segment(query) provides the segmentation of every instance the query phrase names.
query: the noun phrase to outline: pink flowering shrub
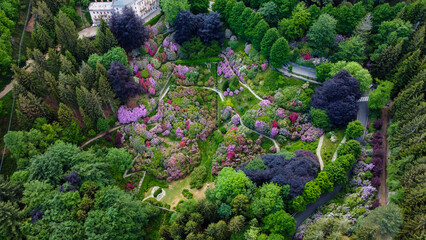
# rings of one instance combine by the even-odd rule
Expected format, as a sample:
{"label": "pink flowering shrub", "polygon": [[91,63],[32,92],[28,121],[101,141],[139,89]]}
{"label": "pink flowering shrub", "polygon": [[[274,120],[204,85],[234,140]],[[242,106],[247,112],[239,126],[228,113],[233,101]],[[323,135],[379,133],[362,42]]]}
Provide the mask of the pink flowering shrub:
{"label": "pink flowering shrub", "polygon": [[156,42],[152,39],[149,39],[149,40],[145,42],[144,47],[145,51],[151,56],[154,56],[156,54],[158,47],[157,43],[154,43]]}

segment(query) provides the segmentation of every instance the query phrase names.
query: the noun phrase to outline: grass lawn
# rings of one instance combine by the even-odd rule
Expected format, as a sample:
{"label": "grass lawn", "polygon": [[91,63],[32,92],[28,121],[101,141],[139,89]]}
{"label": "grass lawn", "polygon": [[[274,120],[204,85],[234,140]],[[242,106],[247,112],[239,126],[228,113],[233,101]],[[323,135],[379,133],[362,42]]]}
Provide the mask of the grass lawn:
{"label": "grass lawn", "polygon": [[[166,180],[157,179],[156,177],[152,175],[147,173],[142,184],[140,191],[140,198],[142,198],[144,197],[144,193],[148,191],[151,187],[158,186],[162,187],[163,188],[167,188],[169,184],[166,181]],[[138,183],[139,185],[139,182]]]}
{"label": "grass lawn", "polygon": [[[235,96],[229,97],[229,96],[224,99],[229,100],[231,100],[233,107],[240,115],[241,116],[243,116],[246,111],[251,109],[252,108],[260,102],[248,89],[244,87],[244,91],[239,93],[238,95],[233,95]],[[241,83],[240,86],[242,86]]]}
{"label": "grass lawn", "polygon": [[200,166],[204,166],[207,170],[207,173],[206,182],[211,182],[215,179],[214,178],[211,173],[212,163],[212,155],[215,154],[216,150],[217,150],[218,146],[217,144],[213,144],[211,140],[211,136],[210,135],[207,141],[198,141],[198,144],[200,151],[202,159],[201,160]]}
{"label": "grass lawn", "polygon": [[317,149],[319,140],[318,140],[314,142],[304,142],[300,140],[299,140],[295,142],[294,141],[291,145],[287,145],[286,148],[288,151],[293,152],[297,150],[307,150],[313,152],[315,155]]}
{"label": "grass lawn", "polygon": [[321,156],[323,160],[324,164],[326,164],[331,161],[332,157],[333,157],[334,153],[337,149],[337,148],[344,136],[344,130],[338,130],[340,131],[335,131],[335,134],[337,138],[337,142],[333,144],[329,138],[325,136],[323,142],[323,144],[321,150]]}

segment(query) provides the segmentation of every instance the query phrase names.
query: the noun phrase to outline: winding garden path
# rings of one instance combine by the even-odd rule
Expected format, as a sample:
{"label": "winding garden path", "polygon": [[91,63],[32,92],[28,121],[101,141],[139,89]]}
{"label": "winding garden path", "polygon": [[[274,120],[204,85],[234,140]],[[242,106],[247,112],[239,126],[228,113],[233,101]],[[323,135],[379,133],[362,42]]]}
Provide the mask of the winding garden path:
{"label": "winding garden path", "polygon": [[115,127],[107,131],[97,135],[97,136],[84,143],[84,144],[79,147],[82,148],[83,148],[92,142],[102,137],[103,137],[108,134],[124,126],[125,125],[122,125]]}
{"label": "winding garden path", "polygon": [[323,85],[321,84],[323,83],[312,80],[306,78],[289,72],[289,71],[283,68],[279,68],[275,69],[282,73],[286,76],[295,78],[308,82],[320,85]]}
{"label": "winding garden path", "polygon": [[335,161],[337,158],[337,150],[342,144],[346,142],[346,138],[345,136],[342,140],[334,153],[332,158],[331,161]]}
{"label": "winding garden path", "polygon": [[318,146],[316,150],[316,154],[318,158],[320,165],[320,169],[322,170],[324,166],[324,165],[321,155],[321,150],[323,143],[324,138],[324,134],[320,137],[319,141]]}

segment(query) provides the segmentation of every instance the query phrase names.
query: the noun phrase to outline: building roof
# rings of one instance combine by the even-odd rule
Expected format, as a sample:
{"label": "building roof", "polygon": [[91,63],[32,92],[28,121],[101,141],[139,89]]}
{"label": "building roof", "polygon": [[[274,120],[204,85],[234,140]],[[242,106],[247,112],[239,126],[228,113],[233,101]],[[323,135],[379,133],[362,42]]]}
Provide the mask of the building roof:
{"label": "building roof", "polygon": [[89,5],[89,9],[90,11],[107,10],[111,10],[113,5],[113,2],[91,2]]}
{"label": "building roof", "polygon": [[114,0],[113,2],[113,6],[115,7],[118,6],[116,7],[128,6],[126,5],[131,4],[137,0]]}

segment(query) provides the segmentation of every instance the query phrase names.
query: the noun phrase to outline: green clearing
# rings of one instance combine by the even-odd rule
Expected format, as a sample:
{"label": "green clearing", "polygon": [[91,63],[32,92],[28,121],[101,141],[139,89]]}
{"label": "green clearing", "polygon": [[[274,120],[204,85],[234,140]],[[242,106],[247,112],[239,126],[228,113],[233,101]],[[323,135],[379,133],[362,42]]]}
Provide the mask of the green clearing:
{"label": "green clearing", "polygon": [[[243,117],[244,113],[252,108],[260,102],[248,89],[244,87],[244,91],[241,92],[237,95],[230,97],[229,96],[224,99],[229,100],[231,100],[234,109]],[[240,86],[242,86],[241,83]]]}
{"label": "green clearing", "polygon": [[189,183],[192,177],[188,176],[186,178],[172,182],[170,185],[172,185],[172,188],[164,188],[164,189],[166,193],[165,197],[161,199],[161,201],[171,205],[174,206],[173,204],[174,200],[178,199],[181,197],[183,198],[182,192],[185,188],[189,189]]}
{"label": "green clearing", "polygon": [[293,152],[297,150],[307,150],[312,152],[315,153],[318,146],[319,140],[312,142],[304,142],[300,140],[297,141],[292,143],[286,146],[286,149],[291,152]]}
{"label": "green clearing", "polygon": [[217,144],[213,144],[212,140],[211,142],[212,135],[206,140],[208,141],[198,141],[198,145],[199,147],[202,159],[201,160],[200,166],[204,166],[207,170],[207,173],[206,182],[211,182],[215,179],[214,178],[211,172],[212,164],[212,155],[215,154],[216,150],[217,150],[218,146]]}
{"label": "green clearing", "polygon": [[335,132],[337,139],[336,143],[332,143],[330,139],[329,138],[325,136],[323,142],[323,144],[321,148],[321,156],[323,160],[324,164],[326,164],[330,162],[333,156],[344,136],[344,130],[339,130]]}
{"label": "green clearing", "polygon": [[[166,180],[157,179],[156,177],[151,174],[149,174],[147,173],[140,189],[139,196],[140,200],[144,198],[145,191],[146,193],[151,187],[158,186],[163,188],[167,188],[168,186],[168,182],[167,184]],[[139,179],[140,181],[140,178]],[[139,185],[139,182],[138,183]]]}

